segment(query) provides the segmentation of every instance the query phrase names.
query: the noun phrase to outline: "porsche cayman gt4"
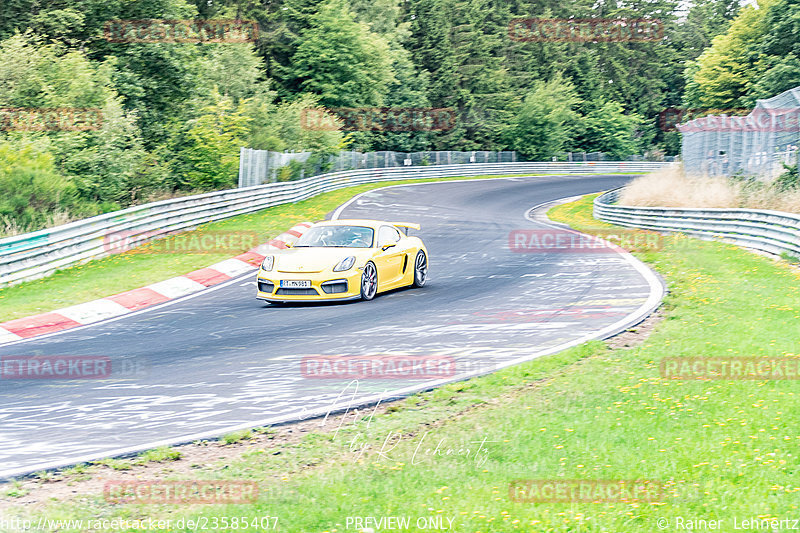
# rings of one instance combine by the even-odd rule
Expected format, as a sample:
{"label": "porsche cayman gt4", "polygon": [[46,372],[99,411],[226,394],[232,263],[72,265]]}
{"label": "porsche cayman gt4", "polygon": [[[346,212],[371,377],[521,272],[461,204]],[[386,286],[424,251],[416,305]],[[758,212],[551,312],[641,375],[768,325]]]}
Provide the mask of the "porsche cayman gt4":
{"label": "porsche cayman gt4", "polygon": [[257,275],[257,298],[271,302],[314,301],[372,300],[378,293],[406,286],[422,287],[428,278],[428,253],[421,238],[407,235],[409,229],[420,230],[419,224],[362,220],[334,220],[314,224],[290,247],[267,256],[263,261]]}

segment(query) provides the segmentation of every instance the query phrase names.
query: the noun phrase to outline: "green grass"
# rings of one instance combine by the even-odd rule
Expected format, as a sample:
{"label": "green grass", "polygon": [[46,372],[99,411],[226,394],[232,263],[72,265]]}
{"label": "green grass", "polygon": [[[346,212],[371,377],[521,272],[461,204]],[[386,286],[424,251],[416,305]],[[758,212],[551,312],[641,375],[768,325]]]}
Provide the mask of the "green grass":
{"label": "green grass", "polygon": [[781,258],[793,264],[797,264],[800,263],[800,258],[791,254],[787,252],[782,252],[781,254]]}
{"label": "green grass", "polygon": [[92,464],[98,465],[107,467],[117,471],[123,471],[132,469],[133,465],[132,461],[121,459],[106,458],[104,459],[92,462]]}
{"label": "green grass", "polygon": [[[299,443],[256,449],[200,475],[219,479],[258,480],[263,496],[257,504],[201,507],[109,505],[98,496],[50,507],[47,515],[56,518],[90,516],[152,517],[215,516],[278,516],[280,531],[303,532],[346,531],[346,516],[394,516],[454,518],[454,532],[542,531],[674,531],[677,517],[725,520],[721,531],[733,531],[733,519],[799,516],[800,396],[796,381],[673,381],[659,377],[659,362],[663,357],[762,356],[798,356],[797,325],[800,314],[800,275],[790,267],[727,245],[678,237],[665,238],[662,251],[639,254],[666,278],[670,291],[665,303],[665,318],[641,347],[611,350],[598,341],[476,379],[449,385],[402,400],[387,414],[347,421],[337,433],[309,434]],[[662,498],[654,502],[516,503],[509,500],[508,485],[514,479],[576,479],[658,480],[666,487]],[[580,229],[609,227],[591,219],[591,197],[551,210],[551,217]],[[441,441],[443,448],[470,449],[469,455],[425,455]],[[669,521],[666,529],[657,528],[659,518]]]}
{"label": "green grass", "polygon": [[[28,316],[82,303],[137,288],[202,268],[246,251],[218,253],[159,253],[155,247],[145,245],[135,251],[117,254],[59,271],[49,277],[0,289],[0,322]],[[375,189],[398,184],[465,179],[478,179],[503,176],[477,176],[437,179],[406,180],[388,183],[374,183],[340,189],[297,203],[278,206],[218,222],[201,225],[194,233],[207,231],[236,232],[253,232],[264,237],[265,242],[300,222],[321,220],[327,214],[356,194]],[[194,232],[185,232],[186,237],[191,237]]]}
{"label": "green grass", "polygon": [[141,453],[134,462],[138,464],[149,462],[160,462],[173,461],[178,459],[182,456],[180,451],[163,445],[162,447],[146,451]]}
{"label": "green grass", "polygon": [[240,442],[245,440],[249,440],[253,438],[253,432],[249,430],[244,430],[236,432],[225,435],[220,440],[226,444],[232,444]]}
{"label": "green grass", "polygon": [[113,470],[129,470],[138,465],[142,465],[148,463],[163,463],[169,461],[176,461],[181,458],[181,452],[168,446],[162,446],[159,448],[145,451],[131,459],[102,459],[98,461],[92,461],[92,465],[106,466]]}
{"label": "green grass", "polygon": [[[91,462],[92,465],[104,466],[116,471],[124,471],[131,470],[134,466],[141,465],[148,463],[174,461],[180,459],[182,454],[179,450],[169,447],[164,446],[145,451],[130,459],[121,459],[107,458]],[[97,470],[90,467],[90,472],[94,474]]]}
{"label": "green grass", "polygon": [[17,481],[12,481],[12,482],[3,487],[3,495],[9,498],[20,498],[28,494],[29,490],[24,489],[21,482]]}

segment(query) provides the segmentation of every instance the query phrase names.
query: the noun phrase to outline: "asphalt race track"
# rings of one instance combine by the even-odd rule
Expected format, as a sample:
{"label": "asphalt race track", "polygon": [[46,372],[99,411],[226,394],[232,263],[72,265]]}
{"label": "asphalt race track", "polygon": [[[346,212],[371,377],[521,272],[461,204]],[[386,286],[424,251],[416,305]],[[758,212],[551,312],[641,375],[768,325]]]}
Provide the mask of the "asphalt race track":
{"label": "asphalt race track", "polygon": [[[385,188],[357,198],[342,209],[339,218],[370,218],[421,223],[421,235],[430,250],[429,281],[425,288],[401,290],[378,296],[374,301],[318,305],[272,306],[255,299],[254,272],[197,294],[121,318],[0,347],[0,355],[72,355],[110,357],[114,371],[109,379],[57,380],[0,380],[0,478],[108,456],[219,435],[241,428],[323,414],[331,409],[416,390],[559,350],[568,345],[621,330],[644,317],[663,293],[657,278],[629,256],[616,253],[520,253],[509,250],[508,237],[511,230],[548,228],[524,217],[532,206],[564,197],[610,189],[624,184],[631,176],[550,176],[437,183]],[[299,365],[302,357],[317,355],[432,355],[454,358],[458,374],[424,380],[396,379],[313,379],[304,376]]]}

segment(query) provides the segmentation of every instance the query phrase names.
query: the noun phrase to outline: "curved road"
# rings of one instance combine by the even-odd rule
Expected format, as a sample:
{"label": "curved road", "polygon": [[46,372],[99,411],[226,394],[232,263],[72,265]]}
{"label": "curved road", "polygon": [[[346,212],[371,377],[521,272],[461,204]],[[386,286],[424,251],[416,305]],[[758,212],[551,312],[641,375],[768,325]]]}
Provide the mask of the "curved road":
{"label": "curved road", "polygon": [[[548,228],[524,217],[532,206],[559,198],[609,189],[624,184],[631,176],[550,176],[435,183],[384,188],[358,197],[336,213],[342,218],[371,218],[419,222],[430,253],[430,282],[423,289],[393,291],[371,302],[273,307],[254,299],[254,273],[194,295],[121,318],[0,347],[0,358],[17,355],[97,356],[110,358],[114,369],[110,378],[75,380],[0,380],[0,478],[144,449],[161,444],[186,442],[243,428],[294,419],[413,390],[553,352],[592,337],[607,336],[639,320],[662,294],[655,277],[627,254],[521,253],[509,251],[508,236],[512,230]],[[347,380],[305,378],[300,367],[302,357],[317,355],[434,355],[453,358],[458,374],[424,380],[361,379],[356,386]]]}

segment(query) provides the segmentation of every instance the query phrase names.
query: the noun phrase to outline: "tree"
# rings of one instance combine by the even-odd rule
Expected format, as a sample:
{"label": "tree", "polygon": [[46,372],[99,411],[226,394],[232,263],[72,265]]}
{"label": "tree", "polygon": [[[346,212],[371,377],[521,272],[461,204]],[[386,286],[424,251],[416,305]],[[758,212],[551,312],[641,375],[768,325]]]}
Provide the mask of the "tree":
{"label": "tree", "polygon": [[357,22],[343,0],[327,0],[318,6],[319,11],[310,17],[310,27],[303,32],[301,43],[293,55],[291,73],[294,85],[301,91],[318,95],[322,105],[329,107],[379,106],[383,104],[387,87],[392,78],[390,64],[391,60],[388,43],[378,35],[370,32],[365,24]]}
{"label": "tree", "polygon": [[705,50],[696,61],[689,64],[686,71],[686,91],[684,97],[685,106],[689,108],[700,108],[721,109],[749,107],[753,100],[749,95],[750,89],[757,80],[759,70],[757,66],[759,55],[758,44],[766,34],[765,15],[769,8],[767,2],[758,10],[749,5],[742,9],[725,33],[714,38],[711,47]]}
{"label": "tree", "polygon": [[415,65],[429,80],[429,98],[433,107],[453,108],[457,118],[453,128],[435,136],[435,148],[465,150],[505,148],[504,133],[510,122],[509,109],[513,100],[511,80],[504,62],[508,42],[507,29],[510,12],[507,4],[491,0],[417,0],[411,4],[412,23],[409,44]]}
{"label": "tree", "polygon": [[783,0],[770,6],[766,13],[764,24],[766,32],[758,46],[761,57],[759,65],[760,74],[757,81],[752,84],[751,100],[770,97],[800,85],[800,43],[797,38],[800,28],[800,0]]}
{"label": "tree", "polygon": [[731,22],[739,12],[741,6],[739,0],[695,0],[690,4],[685,21],[681,24],[677,24],[673,30],[671,38],[674,42],[676,48],[686,60],[694,60],[707,48],[711,45],[713,38],[727,30]]}
{"label": "tree", "polygon": [[258,93],[269,91],[269,82],[265,79],[263,61],[255,52],[253,45],[249,43],[225,43],[221,44],[210,44],[204,45],[203,56],[199,61],[200,74],[198,80],[202,87],[200,99],[207,101],[215,87],[224,96],[230,97],[235,104]]}
{"label": "tree", "polygon": [[236,183],[240,147],[247,132],[247,124],[250,119],[246,115],[242,104],[235,108],[230,98],[225,97],[214,91],[213,96],[214,104],[203,109],[203,114],[192,122],[188,134],[190,145],[182,155],[184,162],[184,185],[191,189],[211,190],[234,187]]}
{"label": "tree", "polygon": [[533,87],[528,93],[518,111],[514,122],[508,133],[510,137],[509,144],[524,156],[537,160],[546,160],[562,151],[571,137],[578,118],[575,108],[581,103],[576,93],[574,85],[557,74],[552,80],[535,82]]}
{"label": "tree", "polygon": [[324,108],[319,107],[317,100],[313,95],[304,95],[293,101],[277,103],[268,95],[257,95],[244,102],[243,109],[249,118],[247,135],[244,146],[256,149],[279,151],[309,151],[319,154],[332,154],[344,149],[344,136],[339,130],[321,130],[304,127],[305,121],[309,114],[324,112]]}
{"label": "tree", "polygon": [[148,155],[144,148],[134,112],[125,112],[118,99],[111,99],[104,105],[102,126],[99,131],[74,134],[59,134],[51,145],[60,171],[74,183],[81,197],[100,203],[107,203],[107,211],[138,202],[147,191],[154,191],[162,184],[152,179],[157,169],[147,168]]}
{"label": "tree", "polygon": [[77,194],[74,184],[58,175],[52,154],[47,151],[46,143],[24,140],[13,142],[0,139],[0,225],[6,228],[16,228],[24,231],[35,229],[46,222],[48,217],[59,211],[67,211],[76,206]]}
{"label": "tree", "polygon": [[[351,6],[359,21],[368,25],[371,31],[378,34],[387,41],[390,46],[392,78],[386,89],[384,106],[391,108],[425,108],[430,106],[428,95],[429,76],[416,68],[406,44],[410,35],[410,22],[402,20],[402,6],[398,0],[351,0]],[[432,142],[434,135],[425,131],[410,131],[406,132],[352,132],[349,136],[353,149],[364,151],[392,150],[397,151],[419,151],[428,149]]]}
{"label": "tree", "polygon": [[16,35],[0,43],[0,107],[53,108],[102,108],[108,99],[115,96],[112,81],[113,69],[112,64],[91,61],[81,52],[67,49],[60,45],[43,43],[40,38],[30,33]]}
{"label": "tree", "polygon": [[642,122],[642,117],[636,114],[626,114],[621,104],[613,101],[608,101],[598,108],[586,115],[582,121],[584,127],[583,138],[581,148],[586,151],[608,153],[615,159],[623,159],[631,155],[639,153],[642,149],[641,143],[637,136],[637,128]]}

